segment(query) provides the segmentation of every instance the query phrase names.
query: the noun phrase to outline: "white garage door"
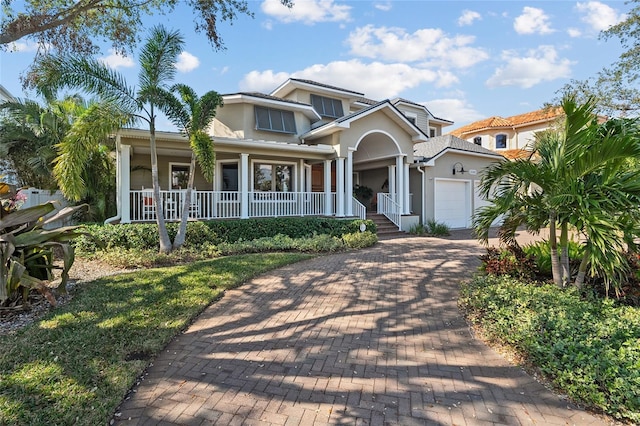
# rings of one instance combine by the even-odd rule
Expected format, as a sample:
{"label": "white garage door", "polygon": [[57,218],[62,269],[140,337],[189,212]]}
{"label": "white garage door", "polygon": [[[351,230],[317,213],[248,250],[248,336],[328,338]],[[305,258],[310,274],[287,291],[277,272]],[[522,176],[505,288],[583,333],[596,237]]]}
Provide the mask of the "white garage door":
{"label": "white garage door", "polygon": [[470,182],[451,180],[437,180],[435,182],[435,198],[434,202],[435,212],[435,220],[446,224],[451,228],[466,228],[471,225],[470,218]]}
{"label": "white garage door", "polygon": [[[479,181],[476,180],[474,183],[474,209],[476,210],[481,207],[486,206],[491,204],[492,203],[482,198],[479,193]],[[502,216],[499,216],[493,223],[492,225],[497,226],[501,224],[502,220]]]}

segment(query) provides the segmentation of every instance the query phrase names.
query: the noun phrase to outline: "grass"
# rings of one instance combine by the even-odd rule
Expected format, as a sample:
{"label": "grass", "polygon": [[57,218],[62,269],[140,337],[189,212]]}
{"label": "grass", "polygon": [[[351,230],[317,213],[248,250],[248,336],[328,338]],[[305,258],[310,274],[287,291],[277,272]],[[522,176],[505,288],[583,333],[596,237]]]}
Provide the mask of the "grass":
{"label": "grass", "polygon": [[156,354],[197,315],[227,289],[236,287],[257,274],[311,257],[311,255],[296,253],[269,253],[226,257],[179,266],[134,272],[97,280],[79,287],[72,301],[16,334],[0,337],[0,424],[67,425],[91,425],[106,424],[113,412],[135,380],[143,371],[149,360]]}

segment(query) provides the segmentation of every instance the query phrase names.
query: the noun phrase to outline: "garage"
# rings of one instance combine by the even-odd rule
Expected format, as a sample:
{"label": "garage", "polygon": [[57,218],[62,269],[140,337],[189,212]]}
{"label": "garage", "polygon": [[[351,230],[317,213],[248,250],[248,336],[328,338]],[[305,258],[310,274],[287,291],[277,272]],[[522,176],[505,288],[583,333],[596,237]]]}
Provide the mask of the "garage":
{"label": "garage", "polygon": [[467,228],[471,226],[471,210],[470,181],[447,179],[435,179],[435,187],[434,212],[435,220],[445,224],[451,228]]}

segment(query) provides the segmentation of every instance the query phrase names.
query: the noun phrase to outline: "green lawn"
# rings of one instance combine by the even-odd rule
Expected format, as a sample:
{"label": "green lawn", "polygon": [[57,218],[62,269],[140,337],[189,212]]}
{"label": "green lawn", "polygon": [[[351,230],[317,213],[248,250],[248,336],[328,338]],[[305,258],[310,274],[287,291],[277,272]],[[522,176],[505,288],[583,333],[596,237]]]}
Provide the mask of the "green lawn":
{"label": "green lawn", "polygon": [[292,253],[269,253],[226,257],[179,266],[141,271],[105,278],[80,286],[71,302],[55,310],[44,318],[14,335],[0,337],[0,424],[67,425],[96,425],[105,424],[128,390],[147,365],[148,359],[158,352],[197,315],[226,289],[236,287],[257,274],[311,257],[311,255]]}

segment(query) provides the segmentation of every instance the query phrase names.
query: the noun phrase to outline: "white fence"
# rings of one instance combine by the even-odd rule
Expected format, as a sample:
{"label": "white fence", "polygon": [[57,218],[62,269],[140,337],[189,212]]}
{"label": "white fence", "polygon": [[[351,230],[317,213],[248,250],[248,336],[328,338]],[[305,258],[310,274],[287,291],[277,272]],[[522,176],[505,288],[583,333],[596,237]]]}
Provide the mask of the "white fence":
{"label": "white fence", "polygon": [[[247,217],[317,216],[327,215],[325,192],[263,192],[255,191],[247,193]],[[240,193],[225,191],[192,191],[189,212],[189,218],[203,220],[240,218],[242,215]],[[131,190],[130,194],[131,212],[130,219],[135,222],[142,221],[154,221],[156,217],[156,208],[152,190]],[[179,221],[183,209],[186,191],[182,190],[175,191],[160,191],[161,202],[166,220],[171,221]],[[335,194],[331,194],[331,206],[335,207]],[[330,214],[335,213],[332,208]]]}
{"label": "white fence", "polygon": [[[64,197],[61,191],[52,191],[33,188],[28,188],[26,189],[21,189],[20,193],[25,194],[27,198],[21,208],[26,208],[36,206],[47,202],[52,201],[56,210],[45,217],[53,216],[60,210],[68,205],[68,201]],[[50,223],[45,228],[49,229],[66,226],[73,224],[71,218],[68,218]]]}

